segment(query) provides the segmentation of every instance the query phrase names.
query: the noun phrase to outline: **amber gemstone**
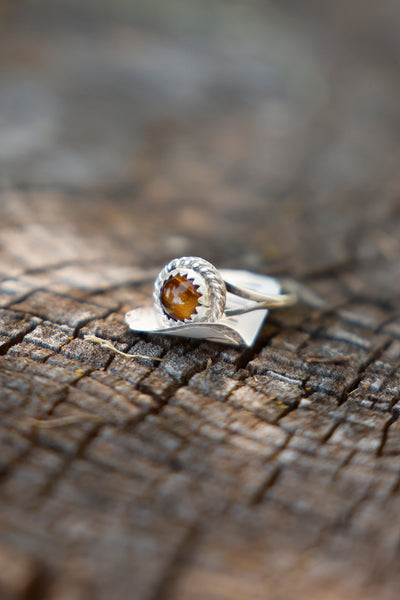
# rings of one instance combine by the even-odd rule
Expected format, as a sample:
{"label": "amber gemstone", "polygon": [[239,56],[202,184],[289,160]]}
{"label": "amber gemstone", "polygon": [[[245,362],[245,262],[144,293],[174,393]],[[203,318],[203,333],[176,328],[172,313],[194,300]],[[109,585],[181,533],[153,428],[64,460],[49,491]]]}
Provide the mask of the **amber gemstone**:
{"label": "amber gemstone", "polygon": [[196,309],[199,304],[199,299],[202,294],[197,291],[199,287],[185,275],[176,275],[175,277],[171,277],[163,286],[161,294],[161,300],[165,313],[171,318],[178,321],[183,321],[190,318],[196,313]]}

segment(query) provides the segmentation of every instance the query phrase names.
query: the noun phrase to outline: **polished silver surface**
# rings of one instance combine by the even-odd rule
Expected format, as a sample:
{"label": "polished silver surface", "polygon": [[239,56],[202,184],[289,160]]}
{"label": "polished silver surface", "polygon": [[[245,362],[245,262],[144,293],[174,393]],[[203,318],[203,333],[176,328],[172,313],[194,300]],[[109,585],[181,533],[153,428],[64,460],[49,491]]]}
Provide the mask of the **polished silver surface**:
{"label": "polished silver surface", "polygon": [[[242,270],[221,269],[219,274],[226,284],[227,290],[224,311],[216,322],[195,322],[181,323],[176,321],[167,324],[156,306],[136,308],[128,312],[125,317],[125,321],[133,331],[176,336],[216,342],[237,346],[252,346],[269,311],[265,304],[276,306],[286,306],[294,303],[295,296],[281,294],[281,286],[275,278]],[[236,293],[239,288],[243,292],[242,296]],[[257,301],[262,297],[264,301]],[[236,290],[234,294],[230,290]]]}

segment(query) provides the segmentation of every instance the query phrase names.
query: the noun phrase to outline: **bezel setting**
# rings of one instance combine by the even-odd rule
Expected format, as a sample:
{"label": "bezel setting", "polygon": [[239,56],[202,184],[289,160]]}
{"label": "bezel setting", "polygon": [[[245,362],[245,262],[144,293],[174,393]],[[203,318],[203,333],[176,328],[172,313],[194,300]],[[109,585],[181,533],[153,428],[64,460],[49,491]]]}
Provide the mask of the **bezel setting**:
{"label": "bezel setting", "polygon": [[[158,317],[164,325],[171,326],[184,325],[190,323],[212,323],[218,321],[224,313],[226,301],[226,287],[221,275],[213,265],[204,259],[197,257],[183,257],[178,259],[173,260],[165,266],[159,274],[155,281],[153,294],[154,304]],[[177,275],[184,276],[189,280],[193,281],[194,285],[199,287],[197,291],[201,294],[194,314],[189,318],[182,320],[176,320],[166,314],[164,310],[161,298],[163,288],[166,282]]]}

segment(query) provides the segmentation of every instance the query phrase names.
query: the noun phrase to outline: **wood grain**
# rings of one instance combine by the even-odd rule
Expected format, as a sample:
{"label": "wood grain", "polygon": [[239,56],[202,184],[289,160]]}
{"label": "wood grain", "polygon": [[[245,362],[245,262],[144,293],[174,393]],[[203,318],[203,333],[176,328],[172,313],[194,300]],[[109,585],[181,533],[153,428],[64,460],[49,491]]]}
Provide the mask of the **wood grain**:
{"label": "wood grain", "polygon": [[[0,49],[0,596],[6,600],[182,600],[395,599],[399,588],[400,434],[400,303],[399,54],[398,30],[400,11],[396,3],[324,2],[201,2],[194,0],[115,2],[44,0],[34,4],[16,3],[3,15]],[[151,302],[151,285],[159,267],[179,255],[200,255],[219,266],[274,274],[303,299],[298,306],[271,314],[254,349],[238,350],[207,343],[134,335],[123,323],[127,309]],[[84,339],[87,334],[107,339],[123,352],[146,355],[149,359],[129,359]]]}

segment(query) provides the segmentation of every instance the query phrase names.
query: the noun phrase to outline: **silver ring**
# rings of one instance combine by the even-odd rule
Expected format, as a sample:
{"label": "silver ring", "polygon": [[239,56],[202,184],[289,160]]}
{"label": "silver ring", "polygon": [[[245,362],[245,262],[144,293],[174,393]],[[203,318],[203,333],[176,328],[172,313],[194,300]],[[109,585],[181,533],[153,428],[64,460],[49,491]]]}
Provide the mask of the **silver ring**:
{"label": "silver ring", "polygon": [[[175,326],[181,324],[214,323],[220,320],[223,316],[230,317],[262,309],[291,306],[297,302],[297,296],[293,294],[285,294],[267,295],[243,288],[225,281],[217,269],[209,262],[199,257],[181,257],[173,260],[161,270],[155,281],[153,294],[155,310],[162,323],[167,326]],[[227,292],[253,302],[239,308],[227,308]]]}

